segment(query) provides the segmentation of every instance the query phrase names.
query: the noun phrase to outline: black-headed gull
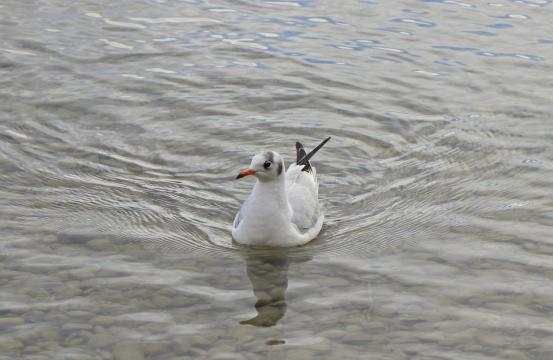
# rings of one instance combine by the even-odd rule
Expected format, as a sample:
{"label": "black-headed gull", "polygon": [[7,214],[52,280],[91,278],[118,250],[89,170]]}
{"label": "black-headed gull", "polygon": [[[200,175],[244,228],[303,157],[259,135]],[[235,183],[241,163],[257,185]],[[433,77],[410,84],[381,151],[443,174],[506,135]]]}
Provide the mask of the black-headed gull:
{"label": "black-headed gull", "polygon": [[329,136],[307,155],[301,143],[297,142],[296,147],[297,159],[295,164],[291,164],[286,172],[283,159],[279,154],[273,151],[262,152],[255,155],[252,160],[249,168],[240,171],[237,179],[251,175],[255,176],[257,180],[251,193],[237,214],[233,224],[232,235],[235,241],[242,244],[286,247],[303,245],[315,238],[322,228],[324,216],[320,209],[318,198],[318,183],[316,179],[316,169],[310,164],[309,160],[330,138]]}

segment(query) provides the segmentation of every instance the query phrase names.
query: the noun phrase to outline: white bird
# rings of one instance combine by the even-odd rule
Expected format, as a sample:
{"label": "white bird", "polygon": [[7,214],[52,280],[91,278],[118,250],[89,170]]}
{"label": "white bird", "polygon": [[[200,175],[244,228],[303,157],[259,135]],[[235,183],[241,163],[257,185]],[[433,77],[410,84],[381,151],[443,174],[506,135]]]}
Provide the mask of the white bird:
{"label": "white bird", "polygon": [[262,152],[255,155],[252,160],[249,168],[240,171],[237,179],[251,175],[255,176],[257,180],[251,193],[244,203],[234,219],[232,233],[234,240],[241,244],[283,247],[299,246],[307,243],[316,237],[322,228],[324,215],[320,209],[318,198],[318,183],[316,179],[316,169],[310,164],[309,160],[330,138],[329,136],[307,155],[301,143],[296,143],[297,164],[292,164],[286,172],[283,159],[278,153],[271,151]]}

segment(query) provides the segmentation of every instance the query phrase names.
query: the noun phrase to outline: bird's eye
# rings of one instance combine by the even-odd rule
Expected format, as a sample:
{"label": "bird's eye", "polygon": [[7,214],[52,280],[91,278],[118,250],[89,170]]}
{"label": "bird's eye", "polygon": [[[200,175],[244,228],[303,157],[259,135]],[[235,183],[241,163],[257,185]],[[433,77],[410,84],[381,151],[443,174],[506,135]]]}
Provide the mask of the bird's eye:
{"label": "bird's eye", "polygon": [[263,166],[265,169],[269,169],[271,165],[271,162],[267,161],[266,161]]}

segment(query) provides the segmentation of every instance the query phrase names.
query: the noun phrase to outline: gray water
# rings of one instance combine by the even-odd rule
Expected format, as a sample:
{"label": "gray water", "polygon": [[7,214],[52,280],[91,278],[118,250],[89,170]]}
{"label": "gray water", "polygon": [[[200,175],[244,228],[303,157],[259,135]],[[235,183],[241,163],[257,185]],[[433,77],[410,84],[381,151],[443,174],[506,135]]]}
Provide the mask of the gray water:
{"label": "gray water", "polygon": [[[475,359],[553,359],[553,118],[553,33],[551,0],[474,2],[448,1],[173,1],[2,1],[0,11],[0,359]],[[315,157],[326,220],[321,236],[304,247],[287,250],[251,249],[233,244],[229,231],[233,216],[253,186],[252,180],[234,181],[237,171],[248,165],[253,154],[266,148],[280,152],[288,162],[294,160],[296,139],[310,149],[326,136],[333,138]]]}

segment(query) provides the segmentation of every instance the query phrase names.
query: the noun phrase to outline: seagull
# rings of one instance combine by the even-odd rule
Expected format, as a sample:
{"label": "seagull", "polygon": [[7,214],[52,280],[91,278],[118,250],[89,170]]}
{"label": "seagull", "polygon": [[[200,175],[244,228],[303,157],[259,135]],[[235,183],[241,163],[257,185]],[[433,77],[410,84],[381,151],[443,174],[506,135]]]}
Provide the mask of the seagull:
{"label": "seagull", "polygon": [[318,197],[318,183],[316,177],[316,169],[310,164],[309,159],[331,139],[329,137],[324,140],[307,155],[301,142],[296,142],[296,163],[290,165],[286,172],[283,159],[279,154],[273,151],[260,152],[253,157],[249,168],[240,171],[236,178],[239,179],[250,175],[255,176],[257,180],[250,195],[242,205],[233,222],[232,237],[238,243],[248,245],[282,247],[288,247],[304,245],[316,237],[322,228],[324,216],[320,208]]}

